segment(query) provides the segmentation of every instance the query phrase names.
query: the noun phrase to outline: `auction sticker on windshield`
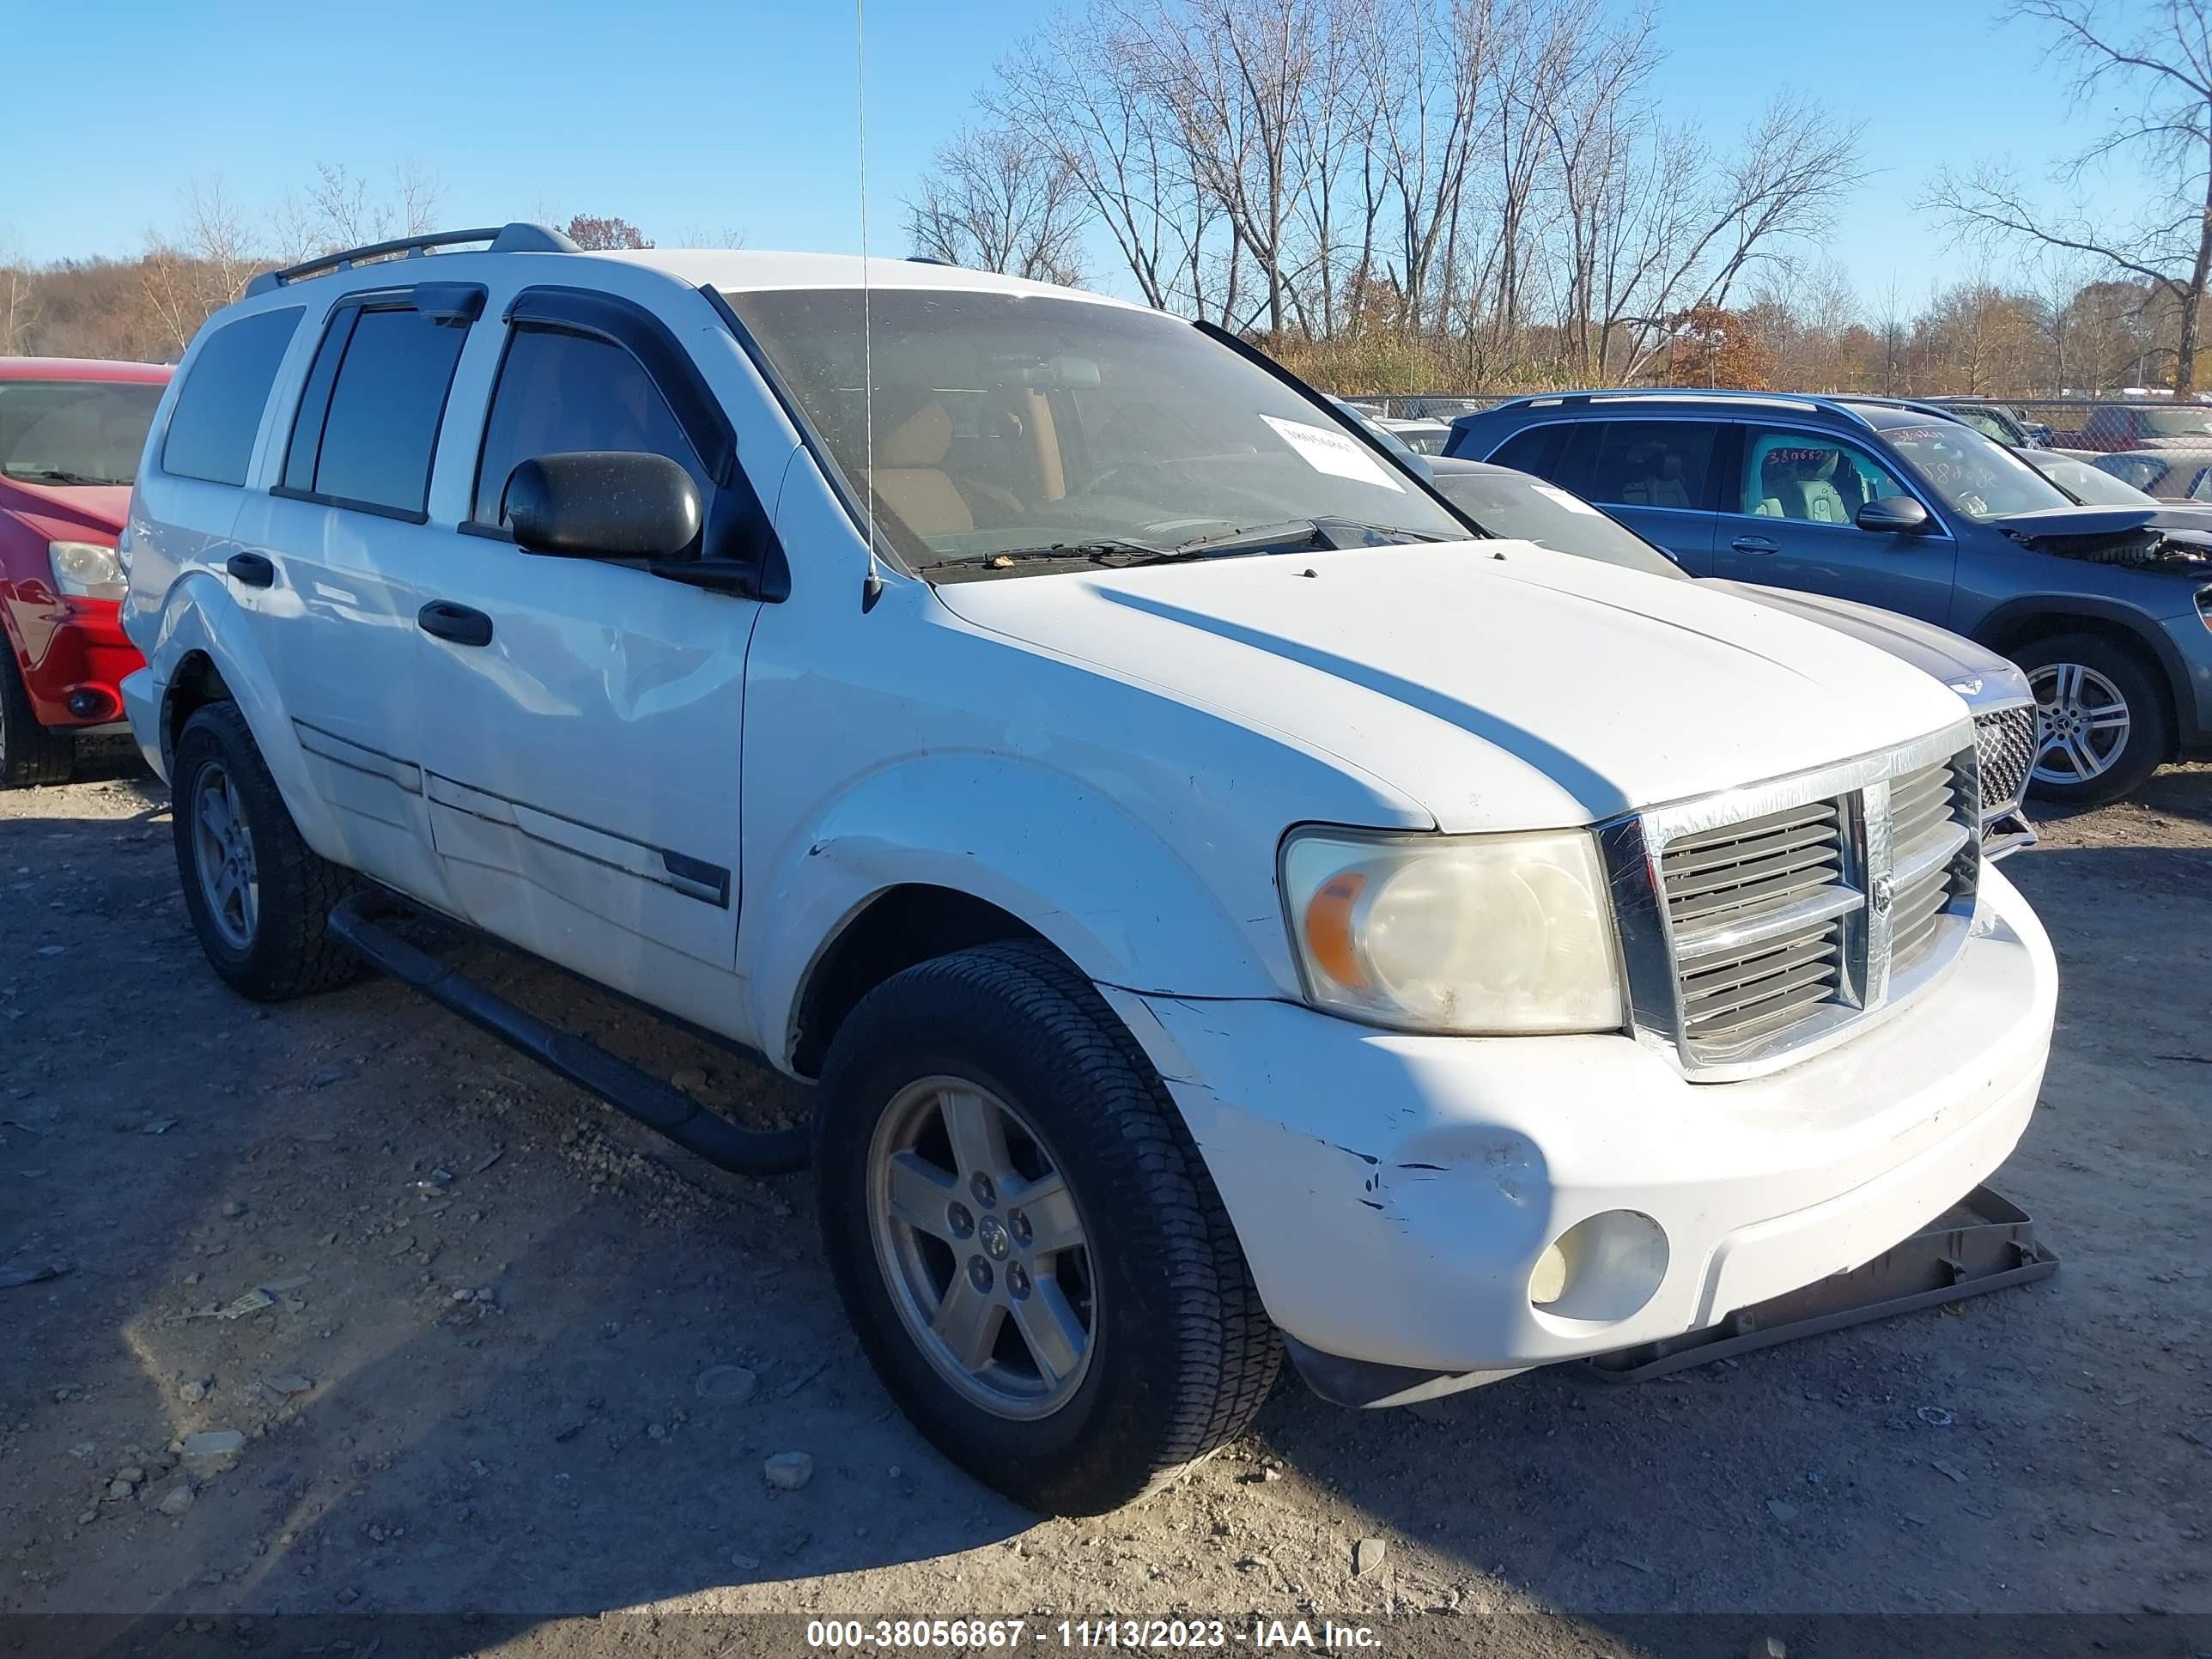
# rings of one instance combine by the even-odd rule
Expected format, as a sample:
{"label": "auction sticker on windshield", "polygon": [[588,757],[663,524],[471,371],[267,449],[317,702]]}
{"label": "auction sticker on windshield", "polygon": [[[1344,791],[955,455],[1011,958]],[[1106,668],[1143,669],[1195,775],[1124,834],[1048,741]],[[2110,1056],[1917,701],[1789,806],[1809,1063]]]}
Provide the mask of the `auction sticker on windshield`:
{"label": "auction sticker on windshield", "polygon": [[1263,414],[1261,417],[1306,463],[1318,471],[1403,492],[1403,485],[1389,476],[1369,451],[1346,434]]}
{"label": "auction sticker on windshield", "polygon": [[1545,483],[1538,483],[1533,486],[1535,491],[1568,511],[1599,517],[1598,509],[1569,492]]}

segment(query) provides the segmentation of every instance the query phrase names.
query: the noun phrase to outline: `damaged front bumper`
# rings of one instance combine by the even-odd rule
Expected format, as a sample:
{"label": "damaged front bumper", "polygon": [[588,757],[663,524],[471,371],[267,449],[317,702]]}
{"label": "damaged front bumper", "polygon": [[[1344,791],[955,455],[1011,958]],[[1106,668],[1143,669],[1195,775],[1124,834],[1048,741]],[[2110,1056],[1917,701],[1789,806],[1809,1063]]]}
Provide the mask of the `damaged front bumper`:
{"label": "damaged front bumper", "polygon": [[1533,1367],[1618,1350],[1712,1325],[1733,1311],[1870,1261],[1988,1177],[2017,1143],[2036,1102],[2051,1034],[2057,972],[2046,935],[2014,887],[1986,868],[1972,933],[1954,964],[1915,1002],[1852,1040],[1780,1072],[1738,1083],[1692,1084],[1662,1055],[1622,1036],[1448,1039],[1370,1030],[1285,1001],[1198,1001],[1107,990],[1166,1081],[1223,1196],[1267,1306],[1307,1373],[1333,1397],[1395,1404]]}

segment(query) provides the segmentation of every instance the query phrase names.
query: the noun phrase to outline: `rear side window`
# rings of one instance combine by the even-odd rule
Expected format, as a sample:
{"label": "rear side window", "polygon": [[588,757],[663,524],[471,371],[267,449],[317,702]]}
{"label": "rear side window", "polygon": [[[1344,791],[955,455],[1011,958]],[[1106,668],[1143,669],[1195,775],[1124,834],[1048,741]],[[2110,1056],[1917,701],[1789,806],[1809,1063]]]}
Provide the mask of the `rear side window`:
{"label": "rear side window", "polygon": [[1488,458],[1493,464],[1552,479],[1567,429],[1565,426],[1555,424],[1528,428],[1512,436]]}
{"label": "rear side window", "polygon": [[162,447],[161,467],[167,474],[229,485],[243,485],[260,420],[279,367],[302,313],[299,307],[258,313],[222,326],[204,342],[175,402]]}
{"label": "rear side window", "polygon": [[691,473],[704,501],[713,488],[702,463],[646,368],[630,351],[609,341],[551,329],[522,327],[513,334],[492,398],[476,483],[474,520],[486,526],[502,526],[504,492],[514,469],[526,460],[553,453],[593,451],[649,452],[674,460]]}
{"label": "rear side window", "polygon": [[419,520],[425,516],[430,471],[446,402],[467,331],[466,325],[407,307],[343,308],[335,316],[313,368],[286,460],[284,490],[333,503]]}
{"label": "rear side window", "polygon": [[1706,483],[1718,428],[1712,422],[1610,422],[1597,423],[1595,447],[1580,449],[1589,459],[1580,492],[1593,501],[1613,505],[1695,509],[1706,506]]}

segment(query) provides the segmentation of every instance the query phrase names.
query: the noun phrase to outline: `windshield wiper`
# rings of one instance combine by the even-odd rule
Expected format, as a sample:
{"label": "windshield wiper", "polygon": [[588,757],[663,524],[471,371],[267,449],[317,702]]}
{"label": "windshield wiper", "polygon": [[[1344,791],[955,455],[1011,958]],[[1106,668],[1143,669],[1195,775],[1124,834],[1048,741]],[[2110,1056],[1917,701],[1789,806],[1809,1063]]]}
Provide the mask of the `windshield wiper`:
{"label": "windshield wiper", "polygon": [[1200,537],[1167,548],[1127,538],[1096,538],[1030,548],[1019,548],[936,560],[919,568],[924,571],[963,568],[1009,568],[1023,563],[1087,563],[1126,568],[1197,560],[1218,555],[1275,549],[1287,551],[1320,541],[1331,547],[1365,544],[1336,539],[1332,532],[1350,531],[1385,538],[1394,542],[1436,542],[1445,538],[1424,532],[1325,515],[1271,522]]}
{"label": "windshield wiper", "polygon": [[54,483],[68,486],[103,486],[125,484],[130,481],[94,477],[59,469],[44,468],[7,469],[7,476],[20,481]]}
{"label": "windshield wiper", "polygon": [[1332,532],[1352,531],[1384,538],[1388,542],[1436,542],[1445,538],[1431,533],[1398,526],[1369,523],[1332,515],[1322,515],[1249,526],[1186,541],[1163,556],[1178,558],[1249,550],[1260,550],[1284,543],[1284,551],[1307,545],[1321,538],[1334,549],[1364,544],[1333,539]]}
{"label": "windshield wiper", "polygon": [[917,568],[924,571],[948,568],[996,568],[1031,562],[1109,562],[1121,556],[1130,556],[1133,562],[1145,562],[1157,557],[1173,557],[1175,551],[1128,538],[1103,538],[1026,548],[1019,548],[933,560]]}

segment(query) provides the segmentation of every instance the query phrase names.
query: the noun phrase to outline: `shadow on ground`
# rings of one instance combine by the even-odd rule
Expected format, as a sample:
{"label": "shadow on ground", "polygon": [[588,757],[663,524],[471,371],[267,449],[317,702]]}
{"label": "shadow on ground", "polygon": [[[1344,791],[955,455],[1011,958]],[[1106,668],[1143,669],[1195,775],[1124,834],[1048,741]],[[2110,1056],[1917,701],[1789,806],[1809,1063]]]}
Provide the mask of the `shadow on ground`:
{"label": "shadow on ground", "polygon": [[[1133,1610],[1448,1607],[1465,1617],[1535,1604],[1604,1620],[1659,1611],[2204,1607],[2207,1173],[2212,852],[2129,847],[2046,849],[2008,866],[2050,923],[2068,975],[2045,1107],[1997,1186],[2033,1211],[2066,1265],[2054,1282],[1626,1388],[1553,1370],[1407,1413],[1346,1414],[1285,1383],[1244,1446],[1140,1509],[1095,1521],[1039,1522],[951,1471],[896,1415],[859,1355],[820,1260],[806,1179],[758,1184],[705,1169],[386,983],[256,1012],[216,984],[181,921],[163,815],[0,821],[12,924],[0,946],[0,1123],[9,1175],[0,1260],[68,1259],[68,1277],[7,1291],[0,1398],[31,1402],[12,1439],[18,1493],[5,1513],[28,1565],[0,1609],[195,1614],[321,1611],[586,1613],[673,1601],[708,1610]],[[787,1115],[803,1099],[550,973],[502,968],[545,1006],[670,1069],[696,1066],[740,1115]],[[224,1427],[248,1437],[235,1457],[181,1461],[163,1449],[176,1435]],[[1350,1583],[1352,1540],[1389,1540],[1388,1589]],[[793,1449],[815,1459],[802,1491],[769,1486],[762,1460]],[[124,1458],[169,1468],[127,1499],[99,1495]],[[272,1304],[232,1319],[201,1316],[266,1285]],[[172,1519],[154,1501],[188,1479],[196,1497]]]}

